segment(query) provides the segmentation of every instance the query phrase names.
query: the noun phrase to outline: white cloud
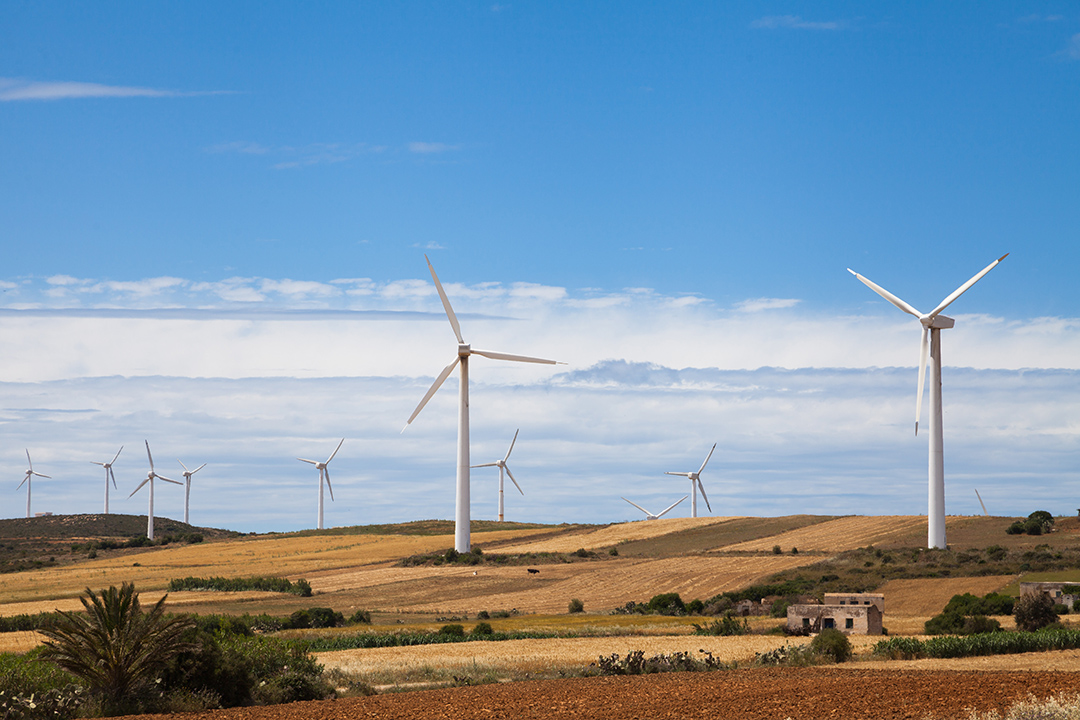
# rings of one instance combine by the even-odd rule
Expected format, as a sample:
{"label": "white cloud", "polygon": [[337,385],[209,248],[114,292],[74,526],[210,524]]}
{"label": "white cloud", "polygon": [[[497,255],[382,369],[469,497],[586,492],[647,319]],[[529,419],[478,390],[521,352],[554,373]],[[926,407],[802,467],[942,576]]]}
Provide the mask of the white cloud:
{"label": "white cloud", "polygon": [[409,152],[419,154],[438,154],[458,150],[461,145],[453,145],[436,142],[424,142],[414,141],[407,144]]}
{"label": "white cloud", "polygon": [[801,301],[797,299],[771,298],[756,298],[743,301],[736,304],[735,309],[744,312],[759,312],[767,310],[792,308]]}
{"label": "white cloud", "polygon": [[766,16],[751,22],[751,28],[772,29],[778,29],[782,28],[791,29],[832,30],[839,30],[848,27],[848,21],[807,21],[796,15],[784,15],[780,16]]}
{"label": "white cloud", "polygon": [[1065,51],[1066,56],[1075,60],[1080,60],[1080,33],[1073,35]]}
{"label": "white cloud", "polygon": [[166,97],[174,97],[216,94],[227,94],[227,91],[184,92],[132,86],[116,86],[83,82],[52,82],[32,81],[14,78],[0,78],[0,101],[44,101],[68,99],[97,98]]}

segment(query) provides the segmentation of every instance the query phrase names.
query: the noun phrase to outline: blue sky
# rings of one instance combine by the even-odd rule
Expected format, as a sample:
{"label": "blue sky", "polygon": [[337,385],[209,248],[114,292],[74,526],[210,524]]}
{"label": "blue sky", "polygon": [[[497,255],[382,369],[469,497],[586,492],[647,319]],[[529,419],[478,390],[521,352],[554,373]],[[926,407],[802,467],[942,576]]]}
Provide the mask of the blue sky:
{"label": "blue sky", "polygon": [[[721,513],[925,511],[925,441],[912,438],[916,327],[844,271],[850,266],[925,310],[1005,251],[1012,255],[949,310],[959,321],[945,341],[947,488],[961,499],[975,482],[993,511],[1027,513],[1036,501],[1070,513],[1080,440],[1080,318],[1076,289],[1080,236],[1080,11],[1071,3],[979,3],[893,7],[854,3],[429,3],[299,6],[261,3],[11,4],[0,6],[0,379],[0,469],[18,479],[28,444],[65,489],[38,508],[77,513],[96,496],[61,484],[87,475],[88,461],[157,433],[166,455],[207,453],[221,494],[273,484],[276,495],[237,518],[218,494],[199,500],[210,524],[258,530],[307,527],[283,498],[303,497],[304,468],[276,463],[352,435],[339,458],[343,498],[327,511],[331,524],[452,515],[453,429],[452,382],[403,437],[397,431],[454,348],[422,258],[430,255],[474,344],[566,360],[568,368],[477,367],[474,384],[474,457],[496,453],[522,423],[519,453],[537,482],[516,519],[605,521],[626,518],[620,493],[663,507],[678,497],[661,473],[693,466],[713,442]],[[423,483],[421,506],[400,502],[409,483]],[[748,498],[739,485],[771,483],[769,497]],[[12,493],[0,514],[18,517],[24,501]],[[495,502],[475,489],[479,517]],[[588,501],[572,500],[585,475]],[[298,410],[305,394],[324,404]]]}

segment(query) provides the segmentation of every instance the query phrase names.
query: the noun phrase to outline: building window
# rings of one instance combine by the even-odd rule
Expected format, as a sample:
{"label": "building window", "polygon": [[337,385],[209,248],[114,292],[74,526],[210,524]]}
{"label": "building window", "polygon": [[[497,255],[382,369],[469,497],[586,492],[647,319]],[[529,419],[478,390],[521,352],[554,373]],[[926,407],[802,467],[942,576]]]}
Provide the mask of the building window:
{"label": "building window", "polygon": [[802,622],[803,628],[809,628],[810,626],[810,619],[806,617],[802,618]]}
{"label": "building window", "polygon": [[823,627],[826,629],[835,629],[835,623],[833,618],[824,618],[823,623]]}
{"label": "building window", "polygon": [[842,606],[846,604],[844,600],[840,600],[838,604]]}
{"label": "building window", "polygon": [[854,625],[853,618],[847,618],[845,621],[845,629],[853,629]]}

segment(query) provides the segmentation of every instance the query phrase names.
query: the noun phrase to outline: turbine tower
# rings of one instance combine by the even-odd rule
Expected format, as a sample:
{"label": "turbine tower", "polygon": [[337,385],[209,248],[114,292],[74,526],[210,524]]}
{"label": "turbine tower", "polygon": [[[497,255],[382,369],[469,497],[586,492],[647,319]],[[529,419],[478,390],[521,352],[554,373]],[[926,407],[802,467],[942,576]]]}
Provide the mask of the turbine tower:
{"label": "turbine tower", "polygon": [[328,468],[328,464],[334,458],[344,441],[343,437],[337,447],[328,459],[324,462],[320,462],[308,459],[300,458],[296,458],[300,461],[314,465],[319,471],[318,519],[317,526],[319,530],[324,529],[324,497],[323,482],[325,477],[325,485],[329,489],[331,500],[334,500],[333,495]]}
{"label": "turbine tower", "polygon": [[954,327],[954,319],[940,314],[947,307],[1008,256],[1008,252],[982,270],[947,297],[932,311],[926,314],[921,313],[908,303],[849,268],[850,272],[871,289],[899,309],[918,318],[921,325],[920,353],[915,424],[915,433],[917,436],[922,406],[928,358],[929,353],[930,382],[928,496],[928,548],[946,548],[946,542],[941,379],[942,362],[940,330]]}
{"label": "turbine tower", "polygon": [[178,459],[184,471],[182,474],[185,480],[185,493],[184,516],[184,523],[189,525],[189,502],[191,482],[191,476],[206,466],[205,462],[194,470],[189,470],[183,462]]}
{"label": "turbine tower", "polygon": [[104,503],[104,514],[109,514],[109,483],[111,479],[114,488],[117,487],[112,467],[119,455],[123,449],[122,445],[112,460],[104,463],[95,461],[90,461],[94,464],[100,465],[105,469],[106,477]]}
{"label": "turbine tower", "polygon": [[692,511],[691,517],[695,518],[698,517],[697,510],[697,491],[700,489],[701,494],[710,512],[711,508],[699,476],[704,469],[715,449],[716,445],[715,442],[707,457],[697,472],[665,472],[665,474],[677,476],[688,477],[691,483]]}
{"label": "turbine tower", "polygon": [[557,361],[476,349],[465,343],[455,314],[430,261],[425,255],[433,280],[458,343],[456,359],[442,370],[406,423],[407,428],[453,371],[460,363],[461,373],[459,388],[457,467],[456,478],[455,549],[459,552],[469,552],[471,548],[470,529],[470,462],[469,428],[469,355],[479,355],[494,359],[555,365]]}
{"label": "turbine tower", "polygon": [[129,496],[129,498],[133,496],[144,486],[149,483],[147,535],[148,539],[154,540],[154,480],[159,479],[174,484],[181,485],[182,483],[157,474],[154,469],[154,465],[148,442],[149,441],[145,441],[150,467],[147,477],[136,488]]}
{"label": "turbine tower", "polygon": [[17,491],[25,483],[27,487],[26,515],[27,519],[31,517],[31,493],[32,477],[35,476],[48,479],[52,477],[40,473],[33,470],[32,462],[27,448],[26,452],[28,460],[28,468],[24,478],[17,488]]}
{"label": "turbine tower", "polygon": [[685,500],[689,496],[685,495],[684,496],[664,510],[659,513],[654,514],[637,504],[623,497],[622,499],[643,512],[646,516],[645,520],[655,520],[661,517]]}
{"label": "turbine tower", "polygon": [[519,430],[517,430],[510,446],[504,458],[493,463],[489,463],[469,466],[473,468],[488,467],[499,467],[499,473],[498,522],[504,522],[504,471],[510,478],[521,494],[524,495],[523,491],[512,474],[507,464],[508,459],[516,442]]}

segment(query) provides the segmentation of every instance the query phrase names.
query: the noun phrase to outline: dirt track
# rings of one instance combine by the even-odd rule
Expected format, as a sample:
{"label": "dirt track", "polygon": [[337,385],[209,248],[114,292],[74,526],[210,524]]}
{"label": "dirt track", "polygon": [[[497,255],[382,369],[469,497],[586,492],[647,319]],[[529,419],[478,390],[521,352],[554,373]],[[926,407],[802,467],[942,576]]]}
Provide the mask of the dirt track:
{"label": "dirt track", "polygon": [[1031,695],[1043,697],[1080,687],[1080,673],[915,671],[901,670],[847,670],[832,668],[793,668],[621,677],[548,680],[446,689],[260,708],[241,708],[184,716],[206,720],[351,720],[362,718],[425,720],[463,719],[564,718],[607,720],[677,718],[700,718],[734,720],[812,720],[827,718],[880,720],[966,717],[968,710],[1002,709]]}

